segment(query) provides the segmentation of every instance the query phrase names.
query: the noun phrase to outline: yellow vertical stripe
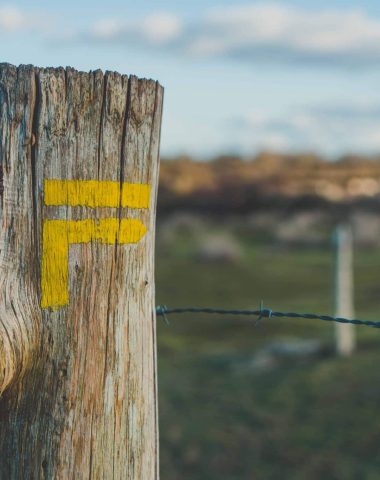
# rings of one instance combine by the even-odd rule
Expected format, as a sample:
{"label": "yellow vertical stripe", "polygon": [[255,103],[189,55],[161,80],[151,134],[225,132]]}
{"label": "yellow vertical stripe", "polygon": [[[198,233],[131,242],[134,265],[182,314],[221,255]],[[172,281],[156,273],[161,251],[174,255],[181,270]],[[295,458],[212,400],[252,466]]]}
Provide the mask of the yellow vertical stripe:
{"label": "yellow vertical stripe", "polygon": [[62,306],[68,304],[68,247],[67,222],[63,220],[46,220],[43,225],[42,267],[41,276],[41,289],[42,293],[41,304],[42,308]]}

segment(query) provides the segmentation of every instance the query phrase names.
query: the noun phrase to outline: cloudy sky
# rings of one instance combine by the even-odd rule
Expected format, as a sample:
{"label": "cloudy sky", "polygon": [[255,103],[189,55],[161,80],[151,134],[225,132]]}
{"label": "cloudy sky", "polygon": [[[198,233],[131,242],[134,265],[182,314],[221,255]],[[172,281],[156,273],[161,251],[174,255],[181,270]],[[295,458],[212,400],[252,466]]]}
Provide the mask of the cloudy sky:
{"label": "cloudy sky", "polygon": [[165,86],[165,100],[162,145],[162,155],[189,154],[204,158],[223,153],[239,153],[248,155],[263,150],[288,151],[315,151],[334,158],[349,152],[372,154],[380,151],[380,2],[376,0],[309,0],[255,1],[197,0],[137,1],[123,0],[67,0],[60,2],[41,0],[0,3],[0,60],[15,64],[32,63],[41,66],[71,66],[84,70],[100,68],[157,79]]}

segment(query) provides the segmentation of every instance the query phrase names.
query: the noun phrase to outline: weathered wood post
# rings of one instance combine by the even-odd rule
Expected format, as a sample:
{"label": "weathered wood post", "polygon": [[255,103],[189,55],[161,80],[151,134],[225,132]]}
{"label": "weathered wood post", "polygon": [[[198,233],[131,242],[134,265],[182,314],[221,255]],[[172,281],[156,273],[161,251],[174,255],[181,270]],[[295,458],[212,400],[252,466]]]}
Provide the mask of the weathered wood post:
{"label": "weathered wood post", "polygon": [[160,130],[163,90],[157,82],[100,71],[85,73],[69,68],[39,68],[1,64],[0,69],[0,359],[0,479],[120,479],[149,480],[158,478],[158,425],[157,414],[154,273],[154,240]]}
{"label": "weathered wood post", "polygon": [[[335,246],[336,250],[335,255],[335,283],[334,287],[335,307],[335,314],[337,317],[350,318],[354,318],[354,301],[353,297],[354,293],[353,278],[353,241],[352,230],[349,225],[339,225],[336,229],[334,234]],[[336,345],[336,351],[338,355],[347,356],[352,354],[355,349],[356,342],[354,325],[349,324],[335,323]]]}

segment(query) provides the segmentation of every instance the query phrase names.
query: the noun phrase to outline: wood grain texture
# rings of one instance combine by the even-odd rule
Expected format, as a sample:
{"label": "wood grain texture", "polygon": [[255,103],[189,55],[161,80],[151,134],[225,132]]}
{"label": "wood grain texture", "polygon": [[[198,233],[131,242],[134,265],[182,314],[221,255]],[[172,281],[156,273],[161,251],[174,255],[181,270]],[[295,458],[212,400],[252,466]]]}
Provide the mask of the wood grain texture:
{"label": "wood grain texture", "polygon": [[[100,71],[82,73],[70,68],[44,69],[0,64],[0,440],[0,479],[120,479],[149,480],[158,478],[158,439],[154,278],[154,237],[163,90],[157,82]],[[147,232],[138,243],[125,245],[94,242],[69,245],[69,305],[56,311],[41,308],[41,276],[42,228],[44,220],[97,221],[104,218],[138,219],[147,227]],[[44,179],[102,180],[151,185],[150,209],[67,206],[43,205]]]}

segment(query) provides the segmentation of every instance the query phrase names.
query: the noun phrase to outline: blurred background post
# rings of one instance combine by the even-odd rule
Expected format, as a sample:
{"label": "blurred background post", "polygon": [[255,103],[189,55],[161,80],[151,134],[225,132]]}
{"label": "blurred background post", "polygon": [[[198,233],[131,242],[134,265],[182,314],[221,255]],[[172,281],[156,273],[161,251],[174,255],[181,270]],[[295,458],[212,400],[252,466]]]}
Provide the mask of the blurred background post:
{"label": "blurred background post", "polygon": [[[334,233],[335,253],[335,274],[334,278],[335,282],[334,286],[335,316],[350,319],[354,318],[354,284],[353,261],[353,235],[351,226],[347,224],[340,224],[336,229]],[[348,356],[354,352],[356,345],[355,327],[351,324],[335,323],[336,345],[336,350],[339,355]]]}

